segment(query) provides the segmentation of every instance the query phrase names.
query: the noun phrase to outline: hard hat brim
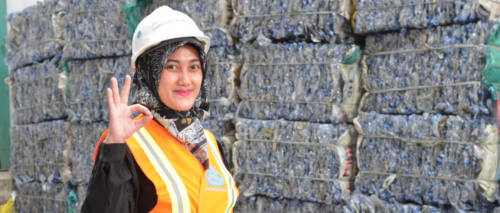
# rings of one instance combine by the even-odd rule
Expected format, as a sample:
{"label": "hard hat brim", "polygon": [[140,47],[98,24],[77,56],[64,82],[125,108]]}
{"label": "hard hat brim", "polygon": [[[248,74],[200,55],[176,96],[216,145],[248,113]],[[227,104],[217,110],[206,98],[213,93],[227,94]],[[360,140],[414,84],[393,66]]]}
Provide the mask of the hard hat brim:
{"label": "hard hat brim", "polygon": [[[135,54],[132,55],[131,62],[131,66],[132,70],[135,74],[136,71],[136,68],[135,63],[138,57],[142,55],[143,53],[157,45],[164,41],[175,39],[177,38],[169,38],[169,39],[152,43],[147,46],[143,48]],[[210,39],[206,36],[189,36],[195,38],[204,44],[204,52],[207,53],[210,49]],[[181,38],[190,38],[188,37],[178,37]]]}

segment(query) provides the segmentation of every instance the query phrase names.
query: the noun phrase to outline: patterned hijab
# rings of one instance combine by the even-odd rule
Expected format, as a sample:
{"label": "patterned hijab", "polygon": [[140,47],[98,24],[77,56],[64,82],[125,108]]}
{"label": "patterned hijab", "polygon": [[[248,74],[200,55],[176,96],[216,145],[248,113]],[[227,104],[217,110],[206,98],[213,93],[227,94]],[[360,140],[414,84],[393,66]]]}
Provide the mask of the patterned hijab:
{"label": "patterned hijab", "polygon": [[[137,59],[136,65],[137,69],[133,81],[132,88],[134,96],[132,102],[146,106],[152,113],[155,120],[160,124],[186,148],[195,156],[205,169],[209,167],[208,156],[207,138],[204,133],[201,121],[208,115],[209,104],[208,99],[209,92],[206,80],[206,54],[204,51],[202,42],[194,38],[180,38],[162,42],[144,53]],[[200,58],[203,76],[202,86],[193,106],[189,111],[178,111],[171,109],[163,103],[159,97],[158,87],[162,71],[167,62],[168,58],[178,49],[184,45],[189,45],[197,49],[200,54]]]}

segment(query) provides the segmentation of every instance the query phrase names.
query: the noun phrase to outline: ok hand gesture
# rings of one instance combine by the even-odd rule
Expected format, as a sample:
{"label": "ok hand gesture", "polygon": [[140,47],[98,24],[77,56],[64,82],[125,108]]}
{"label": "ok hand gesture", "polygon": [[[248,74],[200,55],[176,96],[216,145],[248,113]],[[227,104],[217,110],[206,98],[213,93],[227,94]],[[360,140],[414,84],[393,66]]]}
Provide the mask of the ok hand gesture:
{"label": "ok hand gesture", "polygon": [[[127,74],[123,89],[120,96],[116,78],[111,78],[112,89],[107,88],[107,93],[109,113],[109,132],[107,137],[104,141],[104,143],[123,143],[137,131],[148,123],[153,117],[150,111],[144,106],[137,104],[128,106],[128,101],[131,85],[131,77]],[[141,112],[145,116],[141,119],[136,121],[130,117],[137,112]]]}

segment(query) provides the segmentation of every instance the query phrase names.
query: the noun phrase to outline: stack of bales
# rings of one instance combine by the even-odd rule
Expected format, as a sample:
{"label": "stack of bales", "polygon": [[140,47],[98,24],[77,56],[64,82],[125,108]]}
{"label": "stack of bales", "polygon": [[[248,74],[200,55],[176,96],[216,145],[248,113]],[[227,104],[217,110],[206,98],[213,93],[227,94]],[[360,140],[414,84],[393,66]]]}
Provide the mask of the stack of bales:
{"label": "stack of bales", "polygon": [[241,195],[236,207],[235,212],[280,212],[285,210],[292,212],[318,212],[325,211],[336,212],[346,208],[343,198],[352,188],[356,165],[354,152],[357,134],[351,122],[357,112],[357,106],[361,97],[360,78],[362,73],[359,63],[361,57],[359,47],[352,44],[354,38],[349,36],[348,7],[349,1],[327,1],[317,2],[295,1],[288,2],[276,1],[235,1],[235,19],[230,32],[242,43],[240,49],[243,61],[239,82],[239,95],[241,99],[235,121],[238,141],[233,148],[234,174]]}
{"label": "stack of bales", "polygon": [[13,111],[11,131],[11,172],[14,179],[17,198],[14,205],[17,212],[57,212],[66,211],[68,205],[67,199],[71,189],[65,184],[69,177],[69,165],[65,153],[68,149],[68,123],[64,120],[67,116],[64,99],[65,76],[61,64],[62,47],[64,43],[61,39],[61,33],[60,28],[54,27],[52,20],[60,15],[61,8],[56,1],[46,1],[33,6],[29,7],[18,13],[9,14],[7,18],[10,28],[6,45],[8,52],[4,63],[9,66],[9,76],[7,80],[11,87],[10,100]]}
{"label": "stack of bales", "polygon": [[375,198],[392,205],[403,203],[414,203],[422,209],[433,208],[440,212],[468,211],[489,212],[495,207],[498,195],[497,175],[498,161],[498,123],[495,96],[484,82],[488,78],[481,72],[485,68],[490,47],[486,44],[488,39],[499,28],[494,24],[482,19],[482,13],[478,1],[449,1],[383,2],[379,4],[363,1],[355,1],[357,11],[353,21],[355,32],[366,35],[364,64],[367,68],[363,74],[364,87],[367,91],[361,102],[359,115],[354,121],[360,136],[357,146],[359,172],[355,183],[357,196]]}

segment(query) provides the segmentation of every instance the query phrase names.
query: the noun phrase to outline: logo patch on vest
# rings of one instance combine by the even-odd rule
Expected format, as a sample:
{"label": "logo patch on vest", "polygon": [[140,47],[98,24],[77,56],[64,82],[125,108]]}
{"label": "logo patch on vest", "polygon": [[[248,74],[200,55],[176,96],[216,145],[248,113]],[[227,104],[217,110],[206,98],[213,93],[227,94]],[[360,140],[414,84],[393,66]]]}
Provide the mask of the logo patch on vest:
{"label": "logo patch on vest", "polygon": [[214,167],[210,166],[207,172],[206,178],[209,185],[215,187],[220,187],[224,185],[224,181],[222,177]]}

